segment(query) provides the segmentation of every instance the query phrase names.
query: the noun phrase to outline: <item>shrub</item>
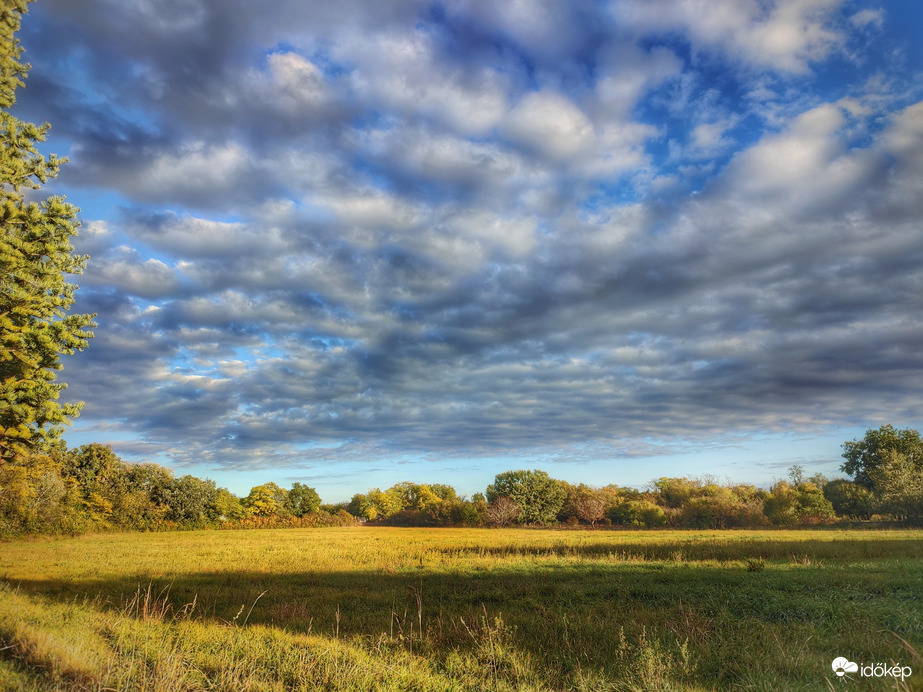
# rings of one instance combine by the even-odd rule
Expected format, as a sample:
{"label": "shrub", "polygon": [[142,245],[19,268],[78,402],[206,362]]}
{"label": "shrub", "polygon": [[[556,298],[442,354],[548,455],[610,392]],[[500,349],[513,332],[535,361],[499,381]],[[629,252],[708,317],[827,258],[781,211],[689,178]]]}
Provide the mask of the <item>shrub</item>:
{"label": "shrub", "polygon": [[614,525],[633,526],[644,528],[662,526],[666,524],[667,518],[663,508],[647,500],[621,500],[609,509],[608,518]]}

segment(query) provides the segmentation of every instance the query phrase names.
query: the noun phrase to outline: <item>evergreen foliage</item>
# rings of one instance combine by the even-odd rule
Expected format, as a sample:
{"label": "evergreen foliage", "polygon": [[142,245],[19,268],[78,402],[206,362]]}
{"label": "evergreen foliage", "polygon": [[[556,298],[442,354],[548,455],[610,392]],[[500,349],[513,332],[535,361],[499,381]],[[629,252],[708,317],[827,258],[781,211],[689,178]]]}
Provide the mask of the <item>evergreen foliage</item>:
{"label": "evergreen foliage", "polygon": [[40,202],[27,200],[25,191],[38,189],[56,174],[66,159],[39,154],[37,144],[44,141],[50,126],[22,122],[9,112],[15,101],[15,90],[21,87],[29,66],[19,61],[22,50],[15,36],[28,0],[5,0],[0,9],[0,188],[0,398],[0,462],[15,460],[59,437],[63,425],[78,414],[82,404],[59,404],[57,400],[66,383],[55,382],[61,356],[86,348],[95,315],[66,313],[73,303],[76,285],[67,282],[66,275],[82,273],[87,257],[75,255],[70,240],[78,231],[77,209],[62,197],[52,197]]}

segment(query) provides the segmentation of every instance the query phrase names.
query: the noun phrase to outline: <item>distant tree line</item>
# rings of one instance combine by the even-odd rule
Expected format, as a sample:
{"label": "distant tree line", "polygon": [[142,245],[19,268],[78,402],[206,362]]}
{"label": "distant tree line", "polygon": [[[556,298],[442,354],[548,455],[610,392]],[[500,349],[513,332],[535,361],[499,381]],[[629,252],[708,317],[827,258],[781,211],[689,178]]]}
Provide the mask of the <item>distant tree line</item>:
{"label": "distant tree line", "polygon": [[71,450],[60,448],[21,457],[19,461],[0,464],[0,536],[30,533],[71,534],[107,530],[163,530],[220,527],[226,528],[270,526],[318,526],[354,523],[355,519],[344,511],[327,512],[314,489],[297,482],[288,491],[271,482],[253,488],[247,497],[239,498],[213,481],[189,475],[175,477],[172,470],[154,463],[126,463],[107,446],[90,444]]}
{"label": "distant tree line", "polygon": [[791,466],[787,479],[775,482],[768,490],[749,485],[720,483],[712,477],[692,478],[658,478],[644,490],[610,485],[598,488],[551,478],[546,472],[537,470],[508,471],[497,475],[485,492],[461,499],[450,486],[400,483],[384,491],[377,488],[355,495],[347,506],[349,513],[363,520],[396,525],[525,525],[562,523],[572,525],[644,527],[707,528],[764,527],[827,524],[842,520],[886,520],[916,522],[923,520],[923,442],[918,431],[885,425],[878,429],[869,429],[863,439],[844,443],[842,470],[854,479],[829,479],[821,473],[806,477],[802,467]]}
{"label": "distant tree line", "polygon": [[820,473],[807,477],[800,466],[791,466],[787,479],[775,482],[768,490],[749,485],[721,483],[713,478],[658,478],[642,490],[614,485],[595,487],[558,480],[538,469],[501,472],[485,490],[470,497],[459,496],[451,485],[404,482],[354,495],[348,504],[324,505],[315,489],[296,482],[287,490],[272,482],[253,487],[243,499],[209,480],[186,475],[176,478],[171,470],[154,463],[127,463],[106,446],[92,443],[69,451],[59,444],[0,465],[0,536],[31,533],[68,534],[109,530],[162,530],[200,528],[296,527],[346,525],[360,521],[403,526],[458,526],[569,525],[716,529],[826,524],[844,520],[858,521],[875,519],[910,522],[923,521],[923,443],[917,430],[886,427],[868,430],[863,439],[844,443],[842,470],[854,479],[829,479]]}

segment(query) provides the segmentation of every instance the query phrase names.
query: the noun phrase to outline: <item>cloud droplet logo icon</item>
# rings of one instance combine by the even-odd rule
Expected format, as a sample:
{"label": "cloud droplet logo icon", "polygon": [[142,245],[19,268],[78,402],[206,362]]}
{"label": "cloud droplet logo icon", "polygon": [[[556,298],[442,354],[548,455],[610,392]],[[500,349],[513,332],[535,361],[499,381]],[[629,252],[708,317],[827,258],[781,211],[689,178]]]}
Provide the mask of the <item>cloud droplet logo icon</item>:
{"label": "cloud droplet logo icon", "polygon": [[851,673],[858,672],[858,664],[850,661],[844,657],[837,657],[832,663],[832,667],[837,676],[842,677],[847,673]]}

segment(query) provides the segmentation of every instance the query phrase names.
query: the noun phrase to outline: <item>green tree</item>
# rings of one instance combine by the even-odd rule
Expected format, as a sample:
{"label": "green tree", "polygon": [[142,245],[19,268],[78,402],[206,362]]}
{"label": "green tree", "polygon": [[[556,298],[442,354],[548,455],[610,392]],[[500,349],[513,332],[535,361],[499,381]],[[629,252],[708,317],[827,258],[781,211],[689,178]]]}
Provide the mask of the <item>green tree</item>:
{"label": "green tree", "polygon": [[135,463],[128,466],[127,475],[129,490],[143,492],[155,505],[168,505],[170,492],[174,482],[172,470],[158,464],[149,462]]}
{"label": "green tree", "polygon": [[907,461],[918,469],[923,469],[923,440],[916,429],[896,429],[889,424],[876,429],[868,429],[863,439],[843,443],[843,456],[846,460],[841,467],[842,472],[853,476],[855,482],[871,490],[875,490],[874,472],[885,460],[890,449],[904,456]]}
{"label": "green tree", "polygon": [[82,404],[59,404],[58,399],[66,384],[55,381],[61,356],[86,348],[95,315],[66,313],[73,304],[76,285],[67,282],[66,275],[81,274],[87,258],[75,255],[70,240],[78,232],[77,209],[59,196],[37,202],[26,199],[25,190],[35,190],[58,174],[59,167],[67,159],[40,155],[36,144],[44,141],[50,126],[22,122],[9,113],[29,66],[19,61],[22,49],[15,36],[29,0],[5,0],[0,7],[0,164],[0,384],[0,462],[18,459],[59,437],[64,425],[79,413]]}
{"label": "green tree", "polygon": [[764,522],[762,501],[749,504],[742,499],[741,495],[730,488],[710,484],[703,487],[703,494],[690,499],[679,511],[675,518],[675,524],[688,528],[712,528],[721,529],[754,525]]}
{"label": "green tree", "polygon": [[94,493],[103,496],[107,496],[112,488],[128,481],[130,477],[128,467],[113,451],[110,446],[96,443],[92,443],[80,447],[68,453],[64,458],[63,469],[65,475],[75,480],[84,498],[88,498]]}
{"label": "green tree", "polygon": [[773,524],[780,525],[793,525],[797,523],[797,494],[790,484],[783,480],[775,484],[770,495],[766,500],[764,506],[764,513]]}
{"label": "green tree", "polygon": [[287,506],[290,513],[295,516],[302,517],[318,510],[321,504],[321,499],[315,489],[307,486],[299,482],[294,482],[288,493],[287,500]]}
{"label": "green tree", "polygon": [[453,486],[445,484],[434,483],[429,486],[431,491],[444,502],[453,503],[460,501],[456,491]]}
{"label": "green tree", "polygon": [[797,486],[798,500],[798,518],[801,523],[806,524],[828,523],[836,518],[835,512],[830,502],[826,499],[818,486],[812,482],[806,482]]}
{"label": "green tree", "polygon": [[882,509],[901,520],[918,520],[923,518],[923,469],[894,448],[882,453],[881,463],[870,472]]}
{"label": "green tree", "polygon": [[845,479],[836,479],[827,483],[823,489],[824,496],[831,504],[838,515],[844,516],[854,519],[868,520],[876,511],[877,502],[875,497],[869,489],[863,486]]}
{"label": "green tree", "polygon": [[643,499],[619,499],[608,511],[608,517],[614,525],[635,526],[643,528],[661,526],[666,523],[666,515],[663,509],[649,500]]}
{"label": "green tree", "polygon": [[106,492],[113,504],[112,521],[122,527],[143,530],[148,530],[163,527],[170,512],[170,494],[175,481],[171,470],[154,463],[145,462],[136,464],[122,464],[123,470],[116,478],[116,483],[110,483]]}
{"label": "green tree", "polygon": [[369,500],[368,494],[356,493],[353,496],[347,506],[347,511],[353,516],[369,520],[373,520],[378,518],[379,514],[373,502]]}
{"label": "green tree", "polygon": [[190,475],[185,475],[174,481],[169,494],[170,518],[178,523],[195,526],[203,525],[209,518],[209,510],[214,504],[217,498],[218,491],[215,482],[209,479],[203,479]]}
{"label": "green tree", "polygon": [[521,507],[520,523],[548,523],[554,521],[566,498],[566,491],[560,482],[550,477],[546,472],[538,470],[518,470],[505,472],[495,476],[494,483],[485,488],[487,499],[492,504],[500,497],[507,497]]}

